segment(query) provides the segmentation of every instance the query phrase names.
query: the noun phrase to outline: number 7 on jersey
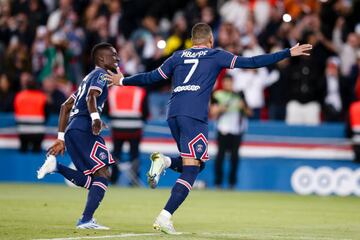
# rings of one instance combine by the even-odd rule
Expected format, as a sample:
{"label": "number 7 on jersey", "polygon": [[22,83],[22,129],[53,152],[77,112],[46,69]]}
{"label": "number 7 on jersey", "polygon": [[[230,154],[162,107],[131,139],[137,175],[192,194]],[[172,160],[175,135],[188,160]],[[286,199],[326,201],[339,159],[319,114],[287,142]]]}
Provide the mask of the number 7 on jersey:
{"label": "number 7 on jersey", "polygon": [[199,61],[198,59],[185,59],[184,62],[184,64],[193,64],[193,65],[190,70],[190,71],[186,77],[183,83],[187,83],[188,82],[195,71],[198,65]]}

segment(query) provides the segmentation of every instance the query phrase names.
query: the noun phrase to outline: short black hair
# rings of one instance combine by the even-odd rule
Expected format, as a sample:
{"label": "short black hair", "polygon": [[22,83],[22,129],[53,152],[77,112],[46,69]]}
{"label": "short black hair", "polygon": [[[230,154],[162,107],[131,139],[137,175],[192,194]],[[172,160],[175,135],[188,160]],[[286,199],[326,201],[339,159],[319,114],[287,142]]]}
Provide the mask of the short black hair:
{"label": "short black hair", "polygon": [[210,26],[208,24],[204,23],[198,23],[194,25],[191,32],[193,42],[194,41],[202,41],[207,39],[211,36],[212,32],[212,30]]}
{"label": "short black hair", "polygon": [[95,62],[98,51],[101,50],[109,48],[113,48],[113,47],[110,43],[104,42],[102,42],[97,44],[92,48],[91,53],[91,58],[93,62]]}

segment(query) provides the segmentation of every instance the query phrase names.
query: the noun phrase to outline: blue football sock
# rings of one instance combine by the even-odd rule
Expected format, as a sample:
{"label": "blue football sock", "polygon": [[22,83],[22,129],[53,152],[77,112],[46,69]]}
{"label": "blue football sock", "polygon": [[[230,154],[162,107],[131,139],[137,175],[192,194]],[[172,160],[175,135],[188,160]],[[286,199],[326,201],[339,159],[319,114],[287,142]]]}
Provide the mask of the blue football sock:
{"label": "blue football sock", "polygon": [[88,189],[91,185],[91,177],[89,176],[84,175],[82,172],[72,169],[63,165],[59,163],[57,163],[57,171],[67,179],[73,183],[78,186],[83,187]]}
{"label": "blue football sock", "polygon": [[183,166],[182,173],[176,182],[173,188],[172,189],[171,195],[164,209],[170,213],[173,214],[186,198],[189,192],[192,188],[192,186],[199,172],[200,167],[196,166]]}
{"label": "blue football sock", "polygon": [[182,172],[183,168],[182,158],[180,156],[178,157],[171,157],[171,164],[169,168],[177,172]]}
{"label": "blue football sock", "polygon": [[86,222],[92,219],[94,213],[98,207],[104,196],[107,189],[108,184],[108,180],[106,178],[102,177],[93,177],[93,181],[91,186],[89,190],[87,201],[85,209],[83,213],[82,222]]}

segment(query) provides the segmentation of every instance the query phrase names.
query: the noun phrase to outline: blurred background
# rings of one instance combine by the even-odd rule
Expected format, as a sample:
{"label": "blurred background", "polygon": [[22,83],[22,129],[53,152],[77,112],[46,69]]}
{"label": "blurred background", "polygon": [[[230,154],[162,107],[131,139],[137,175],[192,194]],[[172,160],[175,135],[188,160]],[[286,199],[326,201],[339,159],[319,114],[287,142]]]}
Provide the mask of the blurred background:
{"label": "blurred background", "polygon": [[[42,164],[48,147],[56,138],[58,113],[62,102],[74,92],[84,76],[94,68],[90,58],[91,47],[100,42],[108,42],[114,45],[119,53],[121,70],[126,76],[155,69],[175,51],[191,47],[190,32],[193,25],[198,22],[204,22],[210,25],[214,33],[215,46],[245,57],[274,52],[301,43],[309,43],[313,45],[311,56],[288,59],[268,67],[254,70],[223,70],[217,80],[211,107],[221,106],[224,112],[237,112],[234,130],[223,131],[222,125],[228,123],[223,114],[210,115],[210,141],[209,154],[211,159],[195,184],[199,188],[229,188],[235,190],[296,192],[300,194],[339,195],[360,195],[360,102],[360,0],[354,0],[173,0],[169,1],[161,0],[0,0],[0,182],[36,182],[36,171]],[[113,168],[113,184],[128,186],[145,186],[145,174],[149,165],[148,154],[153,151],[160,151],[169,155],[177,155],[177,149],[166,124],[166,107],[172,88],[170,80],[157,85],[142,89],[113,88],[109,96],[109,103],[103,114],[105,122],[111,127],[102,133],[119,164]],[[139,119],[134,122],[116,118],[113,112],[130,110],[139,112]],[[233,93],[238,103],[234,107],[215,98],[218,91]],[[226,135],[230,132],[235,138],[230,149],[219,144],[219,135]],[[164,187],[171,186],[177,177],[169,171],[160,183]],[[61,176],[48,176],[44,181],[51,183],[65,183]],[[70,164],[70,157],[66,154],[58,161]],[[134,100],[142,103],[134,107]],[[225,83],[227,78],[231,78],[230,84]]]}

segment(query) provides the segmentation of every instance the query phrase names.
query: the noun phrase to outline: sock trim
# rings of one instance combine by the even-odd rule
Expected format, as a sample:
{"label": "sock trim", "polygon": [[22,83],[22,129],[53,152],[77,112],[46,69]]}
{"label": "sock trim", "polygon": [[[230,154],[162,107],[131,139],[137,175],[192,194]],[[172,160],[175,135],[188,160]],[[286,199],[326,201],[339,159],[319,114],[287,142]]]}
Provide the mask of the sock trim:
{"label": "sock trim", "polygon": [[91,180],[92,180],[90,176],[87,176],[87,180],[84,186],[84,188],[89,189],[91,184]]}
{"label": "sock trim", "polygon": [[183,185],[184,185],[190,192],[192,188],[191,184],[184,180],[179,178],[176,182]]}
{"label": "sock trim", "polygon": [[104,184],[100,182],[96,182],[98,181],[94,182],[93,181],[92,186],[97,186],[101,188],[105,191],[107,190],[107,186]]}

